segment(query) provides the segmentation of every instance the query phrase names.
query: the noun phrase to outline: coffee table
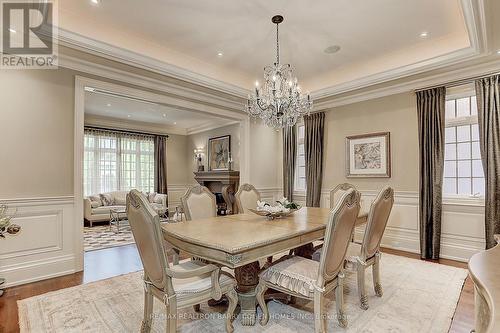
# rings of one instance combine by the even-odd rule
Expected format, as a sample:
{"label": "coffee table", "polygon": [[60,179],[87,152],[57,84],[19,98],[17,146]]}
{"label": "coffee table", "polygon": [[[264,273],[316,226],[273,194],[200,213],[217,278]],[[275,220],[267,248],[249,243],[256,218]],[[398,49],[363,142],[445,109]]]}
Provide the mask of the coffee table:
{"label": "coffee table", "polygon": [[120,225],[121,219],[123,219],[127,217],[125,208],[113,208],[111,209],[110,210],[110,219],[109,226],[110,232],[112,229],[112,225],[116,226],[116,230],[115,233],[119,233],[120,231]]}

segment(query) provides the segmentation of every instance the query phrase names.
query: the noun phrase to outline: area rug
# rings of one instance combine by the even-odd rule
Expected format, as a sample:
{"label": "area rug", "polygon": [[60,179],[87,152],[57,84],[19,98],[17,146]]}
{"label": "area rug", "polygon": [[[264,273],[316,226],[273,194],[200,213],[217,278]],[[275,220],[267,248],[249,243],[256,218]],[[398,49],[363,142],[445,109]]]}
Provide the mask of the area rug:
{"label": "area rug", "polygon": [[128,221],[120,221],[120,232],[115,234],[116,228],[114,225],[110,231],[109,225],[96,226],[90,227],[84,227],[84,252],[104,249],[119,246],[131,244],[135,243]]}
{"label": "area rug", "polygon": [[[327,302],[329,332],[447,332],[449,328],[467,272],[462,269],[391,255],[385,253],[382,257],[382,280],[384,295],[380,298],[375,296],[372,287],[368,288],[370,309],[363,311],[358,305],[355,274],[348,275],[347,284],[350,290],[345,297],[348,329],[341,329],[335,319],[335,302],[332,294]],[[140,332],[143,306],[143,287],[141,279],[141,271],[113,278],[57,291],[18,301],[21,332]],[[269,304],[270,320],[266,326],[245,327],[241,326],[239,317],[234,321],[235,332],[314,332],[314,323],[311,302],[299,301],[294,305],[285,305],[272,300]],[[212,308],[202,303],[201,313],[195,313],[192,308],[181,309],[178,330],[182,332],[224,332],[224,324],[223,307]],[[155,300],[153,332],[164,332],[165,322],[164,307],[160,302]],[[366,283],[371,286],[371,274],[369,274]],[[260,308],[257,316],[261,315]]]}

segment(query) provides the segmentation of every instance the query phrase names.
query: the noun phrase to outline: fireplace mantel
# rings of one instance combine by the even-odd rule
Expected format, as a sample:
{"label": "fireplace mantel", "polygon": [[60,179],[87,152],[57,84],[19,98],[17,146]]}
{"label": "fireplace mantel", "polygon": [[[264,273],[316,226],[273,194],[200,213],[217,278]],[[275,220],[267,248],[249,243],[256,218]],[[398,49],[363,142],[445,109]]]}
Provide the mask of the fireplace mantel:
{"label": "fireplace mantel", "polygon": [[195,176],[195,180],[201,185],[206,187],[213,193],[221,193],[231,214],[232,213],[236,212],[236,207],[234,195],[239,187],[239,171],[217,170],[218,171],[212,170],[214,171],[206,171],[194,172]]}

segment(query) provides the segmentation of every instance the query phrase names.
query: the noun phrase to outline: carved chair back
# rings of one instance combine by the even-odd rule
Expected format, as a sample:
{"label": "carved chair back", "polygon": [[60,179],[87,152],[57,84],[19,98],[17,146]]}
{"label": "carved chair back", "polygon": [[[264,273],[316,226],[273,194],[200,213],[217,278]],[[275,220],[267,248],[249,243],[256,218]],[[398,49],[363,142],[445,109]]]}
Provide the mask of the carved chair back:
{"label": "carved chair back", "polygon": [[257,207],[257,203],[260,199],[260,193],[256,190],[254,186],[250,184],[242,184],[239,188],[235,195],[237,210],[238,208],[238,213],[247,213],[249,208],[254,209]]}
{"label": "carved chair back", "polygon": [[372,202],[369,213],[366,227],[361,250],[361,254],[364,260],[372,257],[379,251],[380,243],[386,227],[388,219],[392,209],[394,201],[394,191],[390,186],[385,186],[378,194],[374,201]]}
{"label": "carved chair back", "polygon": [[185,194],[181,198],[181,203],[187,220],[202,219],[204,218],[215,217],[217,216],[217,211],[216,198],[214,194],[207,188],[201,185],[197,185],[188,189]]}
{"label": "carved chair back", "polygon": [[355,186],[351,184],[347,183],[341,183],[343,184],[339,184],[330,191],[330,209],[333,209],[342,197],[349,189],[353,189],[356,190]]}
{"label": "carved chair back", "polygon": [[339,201],[331,211],[329,215],[328,222],[326,227],[324,243],[320,263],[319,270],[318,285],[322,286],[336,277],[338,273],[342,270],[348,246],[350,242],[352,233],[360,208],[360,196],[359,192],[353,189],[348,189],[340,199]]}
{"label": "carved chair back", "polygon": [[158,214],[153,210],[143,194],[134,189],[127,196],[126,212],[144,269],[144,274],[145,280],[150,281],[157,289],[168,291],[169,294],[173,294],[171,278],[166,274],[169,267],[168,259],[163,246],[163,239]]}

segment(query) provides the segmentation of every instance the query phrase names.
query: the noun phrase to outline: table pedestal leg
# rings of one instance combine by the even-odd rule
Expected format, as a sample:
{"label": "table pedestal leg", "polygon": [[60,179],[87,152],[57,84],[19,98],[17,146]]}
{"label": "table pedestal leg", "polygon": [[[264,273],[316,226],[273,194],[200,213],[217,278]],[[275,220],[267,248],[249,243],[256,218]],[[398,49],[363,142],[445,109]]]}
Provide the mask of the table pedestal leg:
{"label": "table pedestal leg", "polygon": [[235,275],[237,283],[237,290],[240,304],[242,319],[242,325],[247,326],[251,326],[255,325],[256,317],[256,293],[255,289],[259,281],[258,275],[260,271],[259,261],[258,261],[239,267],[235,269]]}
{"label": "table pedestal leg", "polygon": [[294,255],[303,257],[308,259],[312,259],[312,256],[315,251],[312,243],[308,243],[308,244],[301,246],[292,250]]}

